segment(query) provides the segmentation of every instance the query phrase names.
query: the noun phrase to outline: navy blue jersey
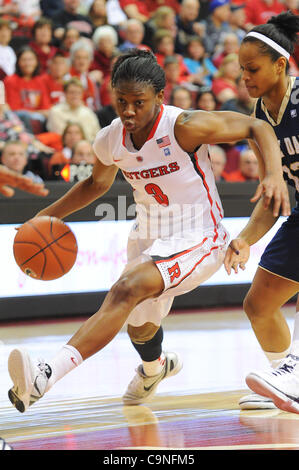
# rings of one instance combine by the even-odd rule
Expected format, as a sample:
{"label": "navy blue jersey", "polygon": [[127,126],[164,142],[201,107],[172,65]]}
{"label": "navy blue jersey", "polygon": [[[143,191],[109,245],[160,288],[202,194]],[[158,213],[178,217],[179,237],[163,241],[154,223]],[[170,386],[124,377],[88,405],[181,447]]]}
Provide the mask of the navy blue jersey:
{"label": "navy blue jersey", "polygon": [[296,199],[299,203],[299,78],[291,77],[291,82],[281,106],[277,122],[272,119],[262,102],[261,98],[258,99],[256,106],[255,113],[256,117],[268,122],[273,128],[279,142],[282,154],[282,162],[284,178],[287,182],[287,183],[296,188]]}

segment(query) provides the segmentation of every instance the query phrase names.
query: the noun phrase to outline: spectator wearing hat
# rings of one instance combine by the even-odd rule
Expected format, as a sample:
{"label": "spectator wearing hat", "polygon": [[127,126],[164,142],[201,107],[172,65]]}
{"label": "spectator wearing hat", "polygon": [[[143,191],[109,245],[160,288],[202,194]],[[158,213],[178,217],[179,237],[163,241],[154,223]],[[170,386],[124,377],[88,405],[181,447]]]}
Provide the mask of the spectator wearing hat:
{"label": "spectator wearing hat", "polygon": [[207,53],[211,55],[217,52],[217,45],[221,42],[223,35],[231,31],[229,24],[230,12],[230,0],[211,0],[209,7],[209,15],[207,19],[202,22],[205,26],[205,37]]}
{"label": "spectator wearing hat", "polygon": [[50,0],[52,1],[46,0],[40,0],[40,6],[42,13],[43,16],[50,18],[54,15],[60,12],[63,8],[63,0]]}
{"label": "spectator wearing hat", "polygon": [[231,4],[230,7],[231,13],[229,19],[229,23],[231,31],[236,34],[240,44],[247,32],[246,29],[246,20],[245,7],[245,3],[243,4]]}

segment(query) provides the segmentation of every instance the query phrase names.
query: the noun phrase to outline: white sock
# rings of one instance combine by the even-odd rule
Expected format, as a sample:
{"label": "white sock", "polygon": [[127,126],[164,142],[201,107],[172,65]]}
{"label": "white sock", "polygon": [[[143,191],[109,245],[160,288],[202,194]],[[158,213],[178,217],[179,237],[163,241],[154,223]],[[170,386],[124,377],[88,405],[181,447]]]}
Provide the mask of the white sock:
{"label": "white sock", "polygon": [[275,353],[277,352],[268,352],[264,351],[265,354],[270,363],[270,365],[273,369],[274,368],[278,367],[281,361],[289,354],[291,347],[291,346],[286,350],[281,352]]}
{"label": "white sock", "polygon": [[46,363],[51,367],[52,373],[50,378],[47,385],[46,392],[59,380],[72,370],[81,364],[83,360],[81,355],[77,349],[70,345],[65,345],[51,361]]}
{"label": "white sock", "polygon": [[165,362],[165,356],[163,352],[162,352],[160,357],[156,360],[150,362],[142,361],[143,369],[146,376],[153,376],[159,374],[162,370],[164,366]]}

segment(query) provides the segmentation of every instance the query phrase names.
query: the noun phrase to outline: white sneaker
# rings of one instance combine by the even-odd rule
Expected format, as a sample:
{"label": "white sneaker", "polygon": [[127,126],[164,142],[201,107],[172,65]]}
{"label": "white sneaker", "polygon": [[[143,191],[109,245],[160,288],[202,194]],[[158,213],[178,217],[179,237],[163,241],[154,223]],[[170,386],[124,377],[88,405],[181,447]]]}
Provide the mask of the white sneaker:
{"label": "white sneaker", "polygon": [[2,438],[0,438],[0,450],[13,450],[13,448]]}
{"label": "white sneaker", "polygon": [[22,349],[14,349],[10,354],[8,360],[8,367],[9,373],[14,385],[8,392],[8,397],[17,410],[23,413],[34,403],[44,395],[48,380],[51,375],[51,370],[49,366],[42,361],[36,366],[33,363],[30,357],[26,351]]}
{"label": "white sneaker", "polygon": [[246,383],[250,389],[259,394],[272,399],[277,408],[282,410],[299,414],[299,357],[292,354],[289,354],[281,364],[280,366],[275,369],[265,372],[251,372],[246,378]]}
{"label": "white sneaker", "polygon": [[123,397],[123,401],[125,405],[135,405],[144,403],[150,401],[153,397],[156,391],[158,385],[163,379],[177,374],[182,369],[182,363],[177,354],[170,352],[165,353],[165,363],[161,373],[157,374],[158,375],[148,377],[144,373],[142,365],[139,365],[136,371],[137,373],[130,383]]}
{"label": "white sneaker", "polygon": [[255,393],[254,393],[246,395],[239,400],[239,405],[242,410],[274,409],[276,409],[276,407],[273,402],[270,398],[259,395]]}

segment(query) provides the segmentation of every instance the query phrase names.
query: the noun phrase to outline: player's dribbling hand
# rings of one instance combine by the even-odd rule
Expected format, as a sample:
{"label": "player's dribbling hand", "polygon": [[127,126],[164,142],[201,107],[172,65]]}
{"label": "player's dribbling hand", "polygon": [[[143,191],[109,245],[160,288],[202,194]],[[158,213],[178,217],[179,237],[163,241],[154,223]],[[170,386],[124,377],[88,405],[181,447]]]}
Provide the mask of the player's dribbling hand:
{"label": "player's dribbling hand", "polygon": [[227,249],[224,261],[224,265],[227,272],[230,276],[232,268],[237,274],[239,266],[243,270],[245,269],[245,265],[249,259],[250,253],[250,246],[246,241],[241,238],[236,238],[231,241]]}
{"label": "player's dribbling hand", "polygon": [[254,195],[250,200],[252,202],[257,202],[259,198],[263,196],[264,204],[265,209],[268,209],[273,198],[273,213],[274,217],[278,217],[281,211],[281,216],[289,216],[291,212],[290,204],[289,195],[286,183],[280,176],[266,176],[259,184],[256,191]]}

